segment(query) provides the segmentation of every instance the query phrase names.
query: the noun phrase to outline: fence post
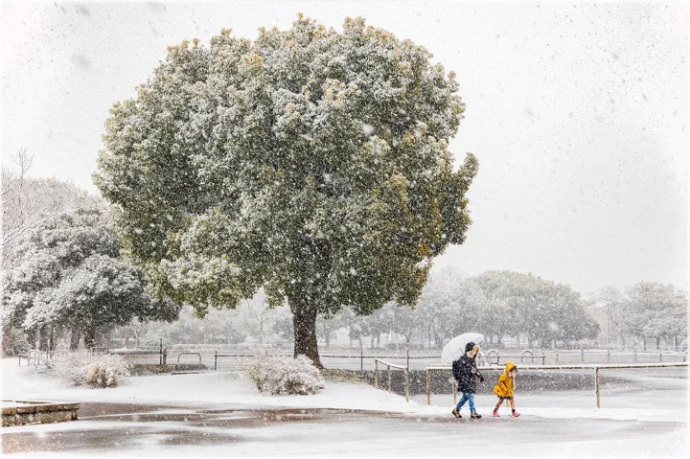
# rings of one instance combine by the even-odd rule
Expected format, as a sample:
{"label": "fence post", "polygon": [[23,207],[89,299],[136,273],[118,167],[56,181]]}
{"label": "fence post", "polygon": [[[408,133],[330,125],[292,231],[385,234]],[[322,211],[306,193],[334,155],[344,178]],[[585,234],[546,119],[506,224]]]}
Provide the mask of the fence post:
{"label": "fence post", "polygon": [[430,371],[427,367],[426,371],[427,387],[427,405],[430,405],[431,399],[431,382]]}
{"label": "fence post", "polygon": [[406,394],[406,402],[410,403],[409,402],[409,367],[405,368],[405,376]]}
{"label": "fence post", "polygon": [[391,381],[391,367],[392,366],[388,365],[388,392],[391,393],[392,386]]}
{"label": "fence post", "polygon": [[217,350],[215,350],[214,353],[214,370],[218,371],[217,370],[217,360],[218,356],[217,354]]}
{"label": "fence post", "polygon": [[555,363],[558,364],[559,354],[559,353],[557,350],[555,353]]}
{"label": "fence post", "polygon": [[585,362],[584,353],[584,349],[581,348],[581,361],[584,362]]}
{"label": "fence post", "polygon": [[363,353],[363,349],[360,350],[361,354],[361,370],[363,373],[363,360],[364,358]]}
{"label": "fence post", "polygon": [[545,365],[545,355],[543,352],[541,357],[542,359],[542,365]]}
{"label": "fence post", "polygon": [[600,409],[600,395],[599,374],[599,367],[595,368],[595,386],[596,398],[597,408]]}
{"label": "fence post", "polygon": [[609,348],[607,351],[607,362],[610,362],[611,360],[611,352]]}
{"label": "fence post", "polygon": [[159,350],[160,363],[161,367],[164,363],[163,354],[162,338],[162,336],[160,339],[160,352]]}
{"label": "fence post", "polygon": [[378,389],[378,361],[379,360],[375,359],[375,379],[374,384],[375,382],[375,388]]}
{"label": "fence post", "polygon": [[663,362],[663,352],[661,348],[659,350],[659,361],[662,362]]}

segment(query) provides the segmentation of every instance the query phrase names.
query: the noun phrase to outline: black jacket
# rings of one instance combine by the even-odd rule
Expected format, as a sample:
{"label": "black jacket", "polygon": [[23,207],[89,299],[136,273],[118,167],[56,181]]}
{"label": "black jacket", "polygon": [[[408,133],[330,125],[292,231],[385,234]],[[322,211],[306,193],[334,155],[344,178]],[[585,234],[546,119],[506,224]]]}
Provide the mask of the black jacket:
{"label": "black jacket", "polygon": [[477,379],[482,377],[481,373],[477,370],[476,373],[472,373],[472,369],[477,369],[476,365],[475,358],[470,358],[466,353],[459,359],[454,361],[452,367],[454,377],[458,384],[458,391],[464,393],[475,393],[476,389]]}

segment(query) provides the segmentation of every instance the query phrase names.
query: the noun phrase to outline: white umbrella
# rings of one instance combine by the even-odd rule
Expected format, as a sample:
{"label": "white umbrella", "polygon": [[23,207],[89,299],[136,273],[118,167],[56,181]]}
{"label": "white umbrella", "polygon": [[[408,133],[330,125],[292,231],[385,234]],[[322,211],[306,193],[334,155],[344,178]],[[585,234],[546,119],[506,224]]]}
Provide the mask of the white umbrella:
{"label": "white umbrella", "polygon": [[483,339],[483,335],[478,333],[464,333],[452,339],[449,343],[444,346],[441,359],[443,364],[450,364],[459,358],[464,354],[467,343],[472,342],[479,344]]}

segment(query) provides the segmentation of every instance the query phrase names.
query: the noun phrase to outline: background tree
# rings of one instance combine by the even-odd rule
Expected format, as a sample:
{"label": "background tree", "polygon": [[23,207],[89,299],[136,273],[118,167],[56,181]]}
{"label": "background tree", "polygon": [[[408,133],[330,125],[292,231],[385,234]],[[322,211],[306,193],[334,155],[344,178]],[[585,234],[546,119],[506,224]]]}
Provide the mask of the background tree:
{"label": "background tree", "polygon": [[360,351],[362,351],[364,346],[363,342],[366,337],[371,335],[369,324],[365,316],[358,316],[355,312],[348,308],[349,309],[343,310],[343,314],[347,319],[349,325],[348,330],[348,334],[350,341],[357,340],[359,343]]}
{"label": "background tree", "polygon": [[391,325],[395,318],[394,306],[388,304],[379,309],[376,310],[368,316],[365,316],[365,320],[367,321],[369,334],[371,341],[370,346],[372,349],[376,346],[380,347],[380,338],[382,334],[390,333],[392,328]]}
{"label": "background tree", "polygon": [[591,298],[590,303],[602,308],[609,326],[612,325],[616,332],[618,338],[624,349],[626,345],[625,331],[626,329],[625,321],[627,314],[626,308],[630,305],[625,301],[621,290],[613,286],[609,286],[595,292]]}
{"label": "background tree", "polygon": [[542,279],[531,274],[525,274],[507,271],[488,271],[473,279],[482,289],[487,300],[487,309],[492,321],[503,321],[503,331],[508,334],[523,333],[528,336],[528,346],[532,346],[535,340],[539,340],[542,345],[550,343],[554,345],[559,341],[569,341],[595,337],[598,332],[598,324],[586,315],[583,302],[578,293],[572,290],[569,286]]}
{"label": "background tree", "polygon": [[329,348],[331,338],[334,332],[348,325],[347,315],[345,315],[342,310],[331,316],[319,315],[317,318],[317,336],[321,337],[325,342],[327,348]]}
{"label": "background tree", "polygon": [[425,286],[418,302],[416,309],[420,319],[422,327],[419,334],[425,334],[430,348],[433,341],[435,347],[441,347],[447,339],[452,338],[454,320],[458,319],[456,310],[458,306],[457,298],[455,294],[456,285],[463,277],[459,274],[447,268],[442,270],[432,271],[429,280]]}
{"label": "background tree", "polygon": [[50,178],[29,178],[28,174],[33,164],[33,155],[28,154],[27,149],[21,149],[12,158],[13,168],[2,166],[2,265],[3,269],[11,269],[16,263],[16,251],[18,244],[26,233],[37,226],[45,218],[73,210],[80,207],[98,205],[99,199],[76,187],[70,183]]}
{"label": "background tree", "polygon": [[403,336],[408,347],[412,344],[414,338],[418,336],[422,324],[420,314],[414,309],[408,306],[402,305],[404,306],[393,307],[392,309],[394,318],[392,324],[392,330],[397,333]]}
{"label": "background tree", "polygon": [[653,282],[642,281],[627,289],[624,299],[626,314],[624,319],[627,331],[631,334],[642,338],[644,348],[646,351],[648,339],[655,339],[658,348],[662,338],[673,339],[676,344],[678,336],[687,336],[687,293],[672,286]]}
{"label": "background tree", "polygon": [[448,141],[457,131],[464,109],[453,73],[430,61],[431,53],[407,40],[401,41],[387,31],[365,26],[364,19],[346,19],[342,34],[301,16],[288,31],[262,29],[256,41],[235,38],[225,29],[206,48],[196,40],[173,47],[149,80],[138,88],[137,99],[115,104],[108,119],[95,182],[105,198],[116,205],[118,226],[128,258],[143,269],[157,292],[180,302],[187,301],[203,314],[209,306],[232,308],[263,286],[273,306],[287,302],[293,315],[294,354],[305,354],[320,368],[315,327],[317,314],[333,314],[346,305],[358,314],[367,314],[389,302],[414,305],[426,280],[432,258],[442,253],[448,244],[461,244],[470,223],[465,195],[477,171],[477,160],[470,154],[456,172]]}
{"label": "background tree", "polygon": [[[70,183],[50,178],[30,178],[28,175],[33,164],[33,155],[28,154],[27,149],[21,149],[10,159],[15,167],[2,165],[2,271],[12,270],[18,263],[17,250],[19,244],[29,231],[35,228],[46,218],[81,207],[99,204],[99,200],[74,186]],[[25,345],[26,339],[17,338],[24,333],[23,329],[12,325],[11,321],[3,319],[2,355],[4,356],[10,345],[10,350],[20,351],[13,343],[21,343],[22,350]],[[2,316],[6,316],[6,304],[1,308]],[[60,328],[56,328],[56,333],[65,332]]]}
{"label": "background tree", "polygon": [[102,209],[83,209],[46,220],[29,233],[29,237],[18,249],[19,264],[15,267],[3,273],[4,320],[26,329],[41,330],[51,326],[63,326],[82,331],[86,347],[93,348],[96,344],[96,332],[99,327],[126,324],[136,317],[144,320],[153,319],[173,319],[177,316],[178,308],[167,301],[156,300],[146,291],[142,274],[138,270],[125,266],[119,255],[120,244],[119,239],[113,232]]}

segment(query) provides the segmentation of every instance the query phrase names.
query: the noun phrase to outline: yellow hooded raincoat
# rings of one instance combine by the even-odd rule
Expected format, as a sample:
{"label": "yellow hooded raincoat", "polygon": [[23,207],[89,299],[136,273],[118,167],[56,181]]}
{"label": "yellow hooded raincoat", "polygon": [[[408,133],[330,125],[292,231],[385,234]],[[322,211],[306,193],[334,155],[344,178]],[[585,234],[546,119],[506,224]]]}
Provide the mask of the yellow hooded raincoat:
{"label": "yellow hooded raincoat", "polygon": [[511,362],[507,362],[505,372],[500,375],[497,385],[494,387],[493,392],[500,397],[506,398],[509,397],[513,397],[514,393],[514,387],[513,380],[508,373],[517,366]]}

